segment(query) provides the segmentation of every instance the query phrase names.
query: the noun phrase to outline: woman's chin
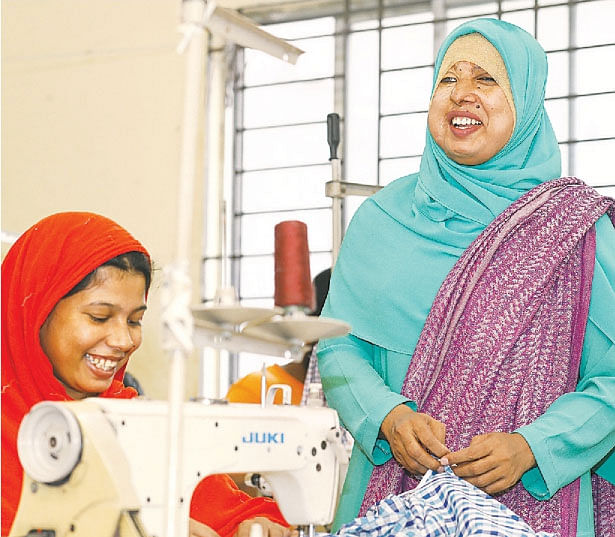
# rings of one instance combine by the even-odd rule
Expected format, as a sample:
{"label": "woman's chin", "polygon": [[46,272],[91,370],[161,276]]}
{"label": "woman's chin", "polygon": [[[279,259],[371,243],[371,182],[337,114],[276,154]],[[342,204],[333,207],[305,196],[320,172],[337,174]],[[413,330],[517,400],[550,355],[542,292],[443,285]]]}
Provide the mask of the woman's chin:
{"label": "woman's chin", "polygon": [[489,160],[482,155],[473,152],[455,151],[456,152],[450,151],[452,152],[447,152],[447,156],[457,163],[462,165],[469,166],[473,166],[481,164]]}
{"label": "woman's chin", "polygon": [[[96,396],[108,389],[111,385],[114,377],[115,371],[112,372],[101,377],[101,375],[93,374],[88,366],[88,372],[79,379],[70,387],[73,393],[74,394],[69,393],[74,399],[81,399],[87,397]],[[79,397],[75,397],[78,393]]]}

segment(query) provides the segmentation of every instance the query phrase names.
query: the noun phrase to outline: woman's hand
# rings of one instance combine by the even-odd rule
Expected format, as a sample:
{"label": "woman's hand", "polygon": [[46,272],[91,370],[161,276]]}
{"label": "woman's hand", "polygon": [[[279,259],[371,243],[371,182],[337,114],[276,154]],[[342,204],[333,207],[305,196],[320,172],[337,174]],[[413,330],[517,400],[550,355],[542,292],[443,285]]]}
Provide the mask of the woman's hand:
{"label": "woman's hand", "polygon": [[455,474],[461,477],[487,493],[493,495],[509,489],[516,484],[524,473],[536,464],[534,456],[529,446],[523,436],[517,433],[494,432],[475,436],[468,447],[452,453],[448,454],[442,462],[450,464]]}
{"label": "woman's hand", "polygon": [[271,521],[265,517],[256,517],[252,519],[245,520],[239,524],[237,531],[235,532],[234,537],[249,537],[252,533],[252,526],[256,524],[260,525],[262,529],[255,532],[255,537],[289,537],[291,533],[291,529]]}
{"label": "woman's hand", "polygon": [[[256,517],[244,521],[240,523],[233,537],[250,537],[252,533],[254,524],[260,526],[254,533],[254,537],[287,537],[291,536],[291,529],[271,521],[265,517]],[[189,521],[189,537],[220,537],[219,534],[208,526],[190,518]]]}
{"label": "woman's hand", "polygon": [[190,518],[189,521],[189,537],[220,537],[219,534],[208,526]]}
{"label": "woman's hand", "polygon": [[381,432],[389,443],[394,457],[409,473],[416,475],[423,475],[428,469],[437,470],[440,466],[438,459],[448,454],[450,450],[444,445],[446,428],[444,424],[426,414],[415,412],[406,405],[402,404],[392,409],[382,422]]}

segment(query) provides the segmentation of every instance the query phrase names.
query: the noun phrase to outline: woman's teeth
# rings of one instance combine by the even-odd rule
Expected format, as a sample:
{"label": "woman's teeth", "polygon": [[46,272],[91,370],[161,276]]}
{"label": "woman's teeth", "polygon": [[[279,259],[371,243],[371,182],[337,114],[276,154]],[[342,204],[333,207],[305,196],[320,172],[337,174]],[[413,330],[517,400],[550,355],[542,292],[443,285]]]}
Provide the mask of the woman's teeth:
{"label": "woman's teeth", "polygon": [[460,128],[467,127],[473,125],[482,125],[482,122],[479,121],[468,117],[456,117],[452,119],[452,125],[456,127],[462,127]]}
{"label": "woman's teeth", "polygon": [[86,353],[85,357],[86,357],[87,361],[94,365],[98,369],[105,371],[110,371],[114,369],[117,365],[117,361],[101,358],[95,358],[90,355]]}

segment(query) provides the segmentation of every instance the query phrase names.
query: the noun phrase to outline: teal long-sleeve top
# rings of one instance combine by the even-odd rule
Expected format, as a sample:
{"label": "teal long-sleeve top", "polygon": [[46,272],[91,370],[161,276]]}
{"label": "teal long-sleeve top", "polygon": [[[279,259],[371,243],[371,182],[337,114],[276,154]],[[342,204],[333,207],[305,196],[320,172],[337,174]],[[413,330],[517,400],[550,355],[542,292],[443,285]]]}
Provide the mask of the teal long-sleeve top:
{"label": "teal long-sleeve top", "polygon": [[[577,387],[575,391],[559,397],[538,420],[516,431],[524,436],[533,452],[537,465],[522,476],[522,484],[536,499],[547,500],[561,488],[577,478],[581,478],[577,537],[595,537],[591,484],[591,470],[615,485],[615,230],[608,216],[603,216],[596,224],[596,260],[589,313]],[[382,347],[352,335],[321,341],[318,348],[319,367],[328,404],[337,410],[344,425],[356,440],[334,524],[334,530],[357,516],[373,467],[385,463],[392,455],[388,442],[377,437],[384,417],[398,404],[407,404],[414,408],[414,403],[399,394],[411,359],[411,354]],[[405,329],[407,341],[417,342],[431,303],[428,296],[418,308],[422,310],[416,319],[410,319]],[[442,281],[459,256],[451,255],[448,261],[433,269],[439,271]],[[430,252],[418,252],[412,262],[419,264],[428,262]],[[345,270],[362,270],[359,265]]]}

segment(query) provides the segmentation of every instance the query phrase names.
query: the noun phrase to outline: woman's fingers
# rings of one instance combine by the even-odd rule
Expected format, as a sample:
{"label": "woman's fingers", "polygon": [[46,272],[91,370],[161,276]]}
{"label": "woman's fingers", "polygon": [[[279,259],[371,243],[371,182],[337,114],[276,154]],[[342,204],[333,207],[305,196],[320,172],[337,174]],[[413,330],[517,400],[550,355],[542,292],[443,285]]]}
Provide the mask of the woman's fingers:
{"label": "woman's fingers", "polygon": [[490,457],[485,457],[471,462],[459,464],[452,468],[455,474],[463,478],[468,478],[482,475],[492,470],[498,466],[496,461]]}
{"label": "woman's fingers", "polygon": [[381,428],[381,432],[390,444],[393,455],[398,462],[411,473],[423,475],[428,469],[437,470],[440,465],[438,459],[450,452],[444,443],[446,432],[445,425],[426,414],[415,412],[406,405],[397,405],[384,419]]}
{"label": "woman's fingers", "polygon": [[484,441],[484,435],[480,435],[473,438],[469,446],[458,451],[449,453],[446,457],[450,466],[455,465],[459,466],[463,464],[482,459],[490,454],[492,449],[489,443]]}
{"label": "woman's fingers", "polygon": [[[439,438],[440,428],[437,424],[442,425],[442,437],[445,433],[445,425],[427,416],[428,420],[418,422],[416,428],[415,433],[420,443],[432,454],[439,458],[445,456],[449,451],[448,449]],[[434,427],[438,433],[434,434]],[[436,468],[440,464],[436,462]]]}
{"label": "woman's fingers", "polygon": [[220,537],[218,533],[208,526],[191,518],[189,520],[189,537]]}
{"label": "woman's fingers", "polygon": [[491,495],[498,494],[514,486],[517,482],[514,477],[509,474],[500,467],[492,470],[481,475],[465,479],[478,488]]}
{"label": "woman's fingers", "polygon": [[489,485],[483,489],[487,494],[494,495],[498,494],[507,490],[512,487],[516,483],[511,483],[505,479],[500,479]]}
{"label": "woman's fingers", "polygon": [[439,421],[434,419],[430,419],[429,424],[433,434],[444,447],[446,442],[446,425]]}
{"label": "woman's fingers", "polygon": [[500,481],[504,479],[500,472],[497,468],[480,475],[471,477],[465,479],[469,482],[475,486],[487,492],[487,490]]}
{"label": "woman's fingers", "polygon": [[516,433],[506,433],[496,432],[478,436],[471,440],[470,447],[448,454],[446,457],[456,475],[463,478],[490,494],[497,494],[515,485],[524,473],[536,463],[529,446],[523,437]]}
{"label": "woman's fingers", "polygon": [[234,537],[288,537],[290,534],[290,530],[284,526],[271,521],[265,517],[256,517],[240,523]]}
{"label": "woman's fingers", "polygon": [[432,461],[436,462],[436,468],[437,466],[437,462],[421,445],[415,437],[412,437],[405,440],[402,445],[400,451],[400,458],[395,458],[411,473],[417,475],[422,475],[431,467]]}
{"label": "woman's fingers", "polygon": [[473,442],[469,447],[455,452],[449,453],[446,457],[448,463],[453,469],[456,475],[465,478],[481,475],[497,467],[497,462],[494,457],[490,457],[492,451],[490,447],[482,443]]}

